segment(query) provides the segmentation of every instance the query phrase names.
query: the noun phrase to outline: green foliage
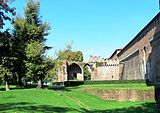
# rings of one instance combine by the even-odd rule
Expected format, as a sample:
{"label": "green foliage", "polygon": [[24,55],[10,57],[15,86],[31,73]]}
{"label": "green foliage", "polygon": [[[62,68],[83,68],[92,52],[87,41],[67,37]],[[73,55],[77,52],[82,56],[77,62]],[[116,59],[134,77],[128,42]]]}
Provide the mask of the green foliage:
{"label": "green foliage", "polygon": [[40,58],[40,56],[41,58],[44,53],[43,44],[37,41],[30,41],[30,43],[28,43],[26,49],[25,47],[25,52],[28,59],[31,60],[35,60]]}
{"label": "green foliage", "polygon": [[33,40],[40,41],[40,42],[44,42],[47,40],[43,37],[46,36],[48,35],[48,32],[47,32],[50,28],[48,23],[43,23],[36,25],[38,24],[32,24],[28,23],[26,19],[21,17],[16,17],[14,24],[16,38],[18,38],[20,42],[24,43],[23,45],[25,45],[25,43],[28,43]]}
{"label": "green foliage", "polygon": [[8,81],[8,79],[12,76],[12,72],[6,67],[5,67],[2,65],[0,65],[0,83],[5,83],[3,82]]}
{"label": "green foliage", "polygon": [[[42,80],[48,72],[53,66],[50,65],[53,63],[49,63],[45,58],[45,51],[51,48],[47,46],[44,44],[46,40],[45,36],[49,35],[48,34],[48,31],[50,28],[48,23],[44,22],[41,21],[41,17],[39,15],[39,11],[40,5],[39,1],[28,0],[24,11],[25,15],[24,17],[16,17],[14,21],[13,28],[14,26],[13,34],[13,38],[8,31],[3,32],[5,33],[0,33],[0,65],[1,71],[2,71],[0,76],[4,78],[4,74],[6,76],[10,76],[11,74],[9,73],[12,73],[13,77],[17,80],[18,78],[19,85],[23,85],[21,83],[21,79],[26,78],[25,74],[28,77],[33,77],[37,79],[41,79]],[[2,12],[4,10],[6,13],[9,12],[13,14],[15,9],[11,9],[8,5],[6,1],[0,1],[0,7],[2,8],[0,16],[0,20],[2,20],[0,24],[0,27],[4,27],[1,25],[3,21],[4,12]],[[6,19],[10,19],[7,15]]]}
{"label": "green foliage", "polygon": [[89,67],[87,66],[86,65],[83,69],[83,73],[85,81],[86,80],[91,80],[91,72],[89,71]]}
{"label": "green foliage", "polygon": [[45,57],[44,55],[46,51],[47,50],[51,48],[45,45],[46,38],[44,37],[48,35],[48,31],[50,28],[48,23],[44,22],[41,21],[41,17],[39,15],[39,11],[40,5],[39,1],[28,0],[28,1],[24,10],[24,17],[16,17],[15,21],[14,22],[14,42],[17,43],[18,43],[16,48],[18,48],[16,50],[18,54],[17,55],[18,60],[17,61],[18,67],[21,69],[16,71],[18,71],[19,79],[20,79],[24,76],[22,75],[27,75],[27,77],[32,77],[38,79],[36,80],[41,79],[41,81],[44,79],[47,72],[45,71],[49,71],[45,68],[49,66],[47,64],[46,66]]}
{"label": "green foliage", "polygon": [[102,66],[103,64],[103,62],[96,62],[96,67]]}
{"label": "green foliage", "polygon": [[28,0],[27,4],[25,8],[25,16],[28,23],[33,24],[38,24],[42,21],[39,19],[39,11],[40,3],[37,1],[33,2],[33,0]]}
{"label": "green foliage", "polygon": [[83,53],[80,51],[72,51],[72,42],[67,44],[65,49],[63,50],[59,50],[57,54],[57,59],[59,60],[74,61],[79,62],[83,62]]}
{"label": "green foliage", "polygon": [[12,40],[10,33],[7,31],[0,33],[0,75],[1,81],[8,81],[8,77],[11,77],[14,69],[13,63],[16,59],[14,56],[13,46],[11,40],[12,42],[11,38]]}
{"label": "green foliage", "polygon": [[59,51],[58,56],[58,60],[65,60],[70,61],[83,62],[83,53],[80,51],[69,51],[65,50],[63,51]]}
{"label": "green foliage", "polygon": [[49,57],[45,58],[45,73],[46,71],[45,79],[47,80],[51,80],[51,81],[55,78],[56,74],[56,68],[55,70],[56,65],[55,67],[56,63],[56,61],[51,58],[52,57]]}

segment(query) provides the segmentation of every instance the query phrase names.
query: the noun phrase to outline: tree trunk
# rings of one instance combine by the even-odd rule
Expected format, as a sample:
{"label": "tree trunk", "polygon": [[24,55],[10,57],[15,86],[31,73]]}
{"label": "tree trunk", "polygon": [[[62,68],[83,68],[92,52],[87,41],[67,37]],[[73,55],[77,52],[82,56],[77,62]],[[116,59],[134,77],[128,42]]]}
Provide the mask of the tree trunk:
{"label": "tree trunk", "polygon": [[8,81],[8,77],[6,73],[5,72],[4,78],[6,85],[6,91],[10,90],[9,87]]}
{"label": "tree trunk", "polygon": [[37,89],[42,89],[43,87],[43,82],[42,78],[39,78],[38,83]]}
{"label": "tree trunk", "polygon": [[26,76],[23,81],[23,85],[25,88],[28,87],[27,84],[28,86]]}
{"label": "tree trunk", "polygon": [[18,86],[22,87],[23,86],[24,86],[22,82],[22,78],[20,74],[18,74]]}
{"label": "tree trunk", "polygon": [[6,91],[10,90],[9,87],[7,80],[6,83]]}

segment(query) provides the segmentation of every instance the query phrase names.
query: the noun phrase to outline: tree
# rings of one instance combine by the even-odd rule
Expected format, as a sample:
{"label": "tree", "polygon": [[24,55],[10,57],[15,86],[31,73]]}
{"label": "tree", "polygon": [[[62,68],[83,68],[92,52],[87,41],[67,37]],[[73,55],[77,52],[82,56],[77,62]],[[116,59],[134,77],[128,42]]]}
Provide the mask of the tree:
{"label": "tree", "polygon": [[[51,48],[45,45],[46,38],[44,37],[48,35],[48,31],[50,28],[48,23],[44,22],[42,22],[40,17],[39,16],[39,9],[40,5],[39,1],[36,1],[28,0],[27,4],[24,11],[25,15],[25,17],[18,17],[15,19],[14,26],[14,34],[16,41],[19,41],[18,53],[22,53],[18,56],[21,66],[19,66],[23,69],[27,76],[29,76],[28,75],[38,79],[38,88],[42,88],[43,87],[44,71],[44,66],[45,68],[44,61],[44,56],[43,58],[45,51]],[[23,75],[19,75],[19,78],[23,77],[21,76]],[[38,48],[39,49],[38,51],[34,51]],[[22,74],[21,72],[18,74]],[[37,48],[35,48],[36,46]],[[26,63],[23,63],[24,62]],[[23,68],[24,67],[26,68]]]}
{"label": "tree", "polygon": [[44,60],[45,66],[44,70],[45,68],[45,80],[50,80],[51,82],[54,78],[55,79],[56,72],[56,68],[55,68],[57,64],[56,60],[55,60],[51,57],[46,57]]}
{"label": "tree", "polygon": [[66,48],[63,50],[59,50],[59,52],[57,54],[57,59],[60,60],[74,61],[79,62],[83,62],[83,53],[80,51],[72,51],[72,47],[71,44],[66,45]]}
{"label": "tree", "polygon": [[10,90],[9,89],[9,82],[8,84],[9,80],[9,79],[12,74],[8,68],[3,66],[4,65],[0,65],[0,74],[1,72],[0,77],[2,81],[5,81],[6,87],[6,91]]}
{"label": "tree", "polygon": [[15,69],[16,70],[14,70],[17,75],[18,80],[18,84],[16,84],[20,86],[25,85],[22,82],[22,78],[25,77],[26,73],[25,75],[26,72],[25,61],[26,60],[25,49],[27,45],[27,41],[28,37],[27,34],[28,30],[28,26],[26,20],[24,18],[20,17],[16,17],[13,25],[14,28],[13,33],[14,38],[13,39],[13,44],[14,48],[13,46],[15,52],[15,56],[17,59],[14,63]]}
{"label": "tree", "polygon": [[15,15],[16,14],[15,9],[16,8],[11,8],[8,4],[8,2],[11,2],[15,0],[0,0],[0,28],[4,28],[2,27],[6,24],[4,24],[4,20],[10,20],[11,22],[11,17],[8,16],[7,13],[12,13],[10,14]]}
{"label": "tree", "polygon": [[9,90],[8,81],[9,83],[9,78],[11,78],[13,74],[14,66],[13,68],[13,63],[15,59],[15,57],[13,55],[13,50],[11,40],[12,39],[10,33],[7,31],[0,33],[0,78],[4,80],[2,81],[5,81],[6,85],[6,90]]}
{"label": "tree", "polygon": [[65,51],[67,50],[61,51],[61,49],[58,53],[58,60],[65,60],[70,61],[83,62],[83,53],[80,51]]}
{"label": "tree", "polygon": [[84,80],[91,80],[91,73],[89,69],[91,69],[87,66],[86,65],[83,69],[84,71],[83,72],[84,76]]}
{"label": "tree", "polygon": [[45,65],[43,61],[43,55],[44,51],[42,43],[36,41],[32,41],[27,45],[26,50],[26,54],[27,58],[26,63],[27,72],[27,76],[35,78],[39,80],[38,85],[37,89],[38,88],[43,88],[43,81],[45,74]]}
{"label": "tree", "polygon": [[27,59],[26,63],[27,71],[27,76],[33,78],[38,79],[38,84],[37,88],[43,88],[43,79],[49,79],[53,77],[54,75],[54,62],[50,57],[46,58],[44,54],[45,51],[44,51],[42,43],[34,41],[33,41],[29,43],[26,48],[26,53]]}

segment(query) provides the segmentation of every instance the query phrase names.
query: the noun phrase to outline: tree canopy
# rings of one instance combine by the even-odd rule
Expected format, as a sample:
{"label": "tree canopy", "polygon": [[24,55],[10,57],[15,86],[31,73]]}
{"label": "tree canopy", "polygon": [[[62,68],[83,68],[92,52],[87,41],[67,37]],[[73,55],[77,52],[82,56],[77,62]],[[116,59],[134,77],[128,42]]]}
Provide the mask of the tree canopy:
{"label": "tree canopy", "polygon": [[[22,82],[26,82],[28,78],[33,78],[38,81],[39,81],[38,88],[42,88],[43,86],[43,81],[46,75],[48,77],[50,76],[46,74],[48,73],[46,72],[51,73],[49,69],[52,69],[54,64],[51,59],[48,59],[45,54],[45,52],[51,48],[45,45],[46,37],[49,34],[48,31],[50,28],[48,23],[46,22],[42,22],[39,11],[40,6],[40,2],[38,1],[28,0],[24,9],[24,17],[18,16],[14,19],[13,28],[13,32],[8,32],[7,30],[4,32],[0,32],[0,60],[1,58],[0,65],[0,69],[1,73],[0,75],[0,79],[3,80],[3,79],[8,82],[8,78],[15,78],[15,81],[19,84],[16,84],[22,86],[23,84]],[[4,13],[10,13],[15,14],[14,9],[9,7],[8,2],[13,2],[11,1],[0,0],[0,19],[2,19],[2,21],[0,20],[3,24],[3,20],[7,20],[5,19],[12,20]],[[4,27],[2,23],[0,27]],[[22,81],[22,79],[25,79],[25,81]]]}
{"label": "tree canopy", "polygon": [[72,46],[70,42],[69,44],[67,44],[65,49],[63,50],[59,50],[57,54],[57,59],[60,60],[74,61],[79,62],[83,62],[83,53],[80,51],[72,51]]}

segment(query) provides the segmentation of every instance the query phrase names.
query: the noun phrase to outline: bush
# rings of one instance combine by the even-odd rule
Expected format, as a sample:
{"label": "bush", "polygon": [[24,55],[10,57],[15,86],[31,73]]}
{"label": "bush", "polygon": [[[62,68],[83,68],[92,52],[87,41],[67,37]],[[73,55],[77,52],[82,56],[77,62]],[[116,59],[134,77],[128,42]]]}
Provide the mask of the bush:
{"label": "bush", "polygon": [[[146,81],[144,80],[107,80],[103,81],[68,81],[64,82],[65,87],[74,86],[85,85],[100,84],[126,84],[141,83],[146,83]],[[61,85],[64,83],[60,82],[55,82],[51,85],[55,86],[53,85]]]}
{"label": "bush", "polygon": [[66,81],[68,82],[64,82],[64,84],[66,87],[73,86],[77,86],[85,84],[84,83],[84,81]]}

